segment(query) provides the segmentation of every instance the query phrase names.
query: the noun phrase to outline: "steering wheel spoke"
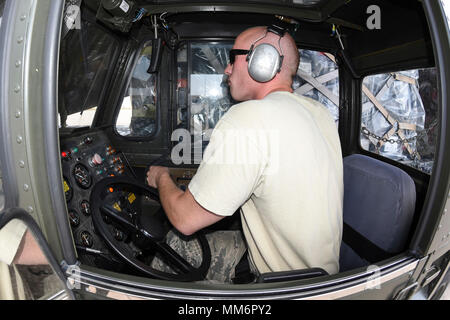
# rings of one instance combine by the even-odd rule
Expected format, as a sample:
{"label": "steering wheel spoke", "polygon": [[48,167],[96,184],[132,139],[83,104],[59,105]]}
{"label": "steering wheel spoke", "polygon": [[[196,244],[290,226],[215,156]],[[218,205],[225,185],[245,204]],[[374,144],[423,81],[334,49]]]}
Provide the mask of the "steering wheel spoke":
{"label": "steering wheel spoke", "polygon": [[128,231],[133,232],[140,232],[139,228],[135,225],[126,219],[120,216],[120,212],[108,204],[104,205],[100,207],[101,212],[116,221],[116,223],[120,224],[122,227]]}
{"label": "steering wheel spoke", "polygon": [[158,250],[169,263],[171,263],[183,273],[187,273],[194,272],[196,269],[185,260],[187,259],[184,258],[165,242],[158,242],[157,245]]}

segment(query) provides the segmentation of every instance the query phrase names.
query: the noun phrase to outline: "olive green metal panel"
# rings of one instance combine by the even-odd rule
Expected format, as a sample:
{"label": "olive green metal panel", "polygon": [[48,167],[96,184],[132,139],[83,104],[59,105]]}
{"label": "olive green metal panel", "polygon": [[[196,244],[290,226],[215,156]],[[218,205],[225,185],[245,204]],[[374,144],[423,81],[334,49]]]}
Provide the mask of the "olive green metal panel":
{"label": "olive green metal panel", "polygon": [[8,97],[8,113],[3,115],[9,124],[9,139],[11,155],[17,182],[18,207],[24,208],[38,223],[58,261],[63,260],[61,246],[49,193],[49,188],[62,188],[62,185],[52,185],[48,178],[47,170],[56,168],[47,168],[46,162],[43,114],[43,87],[44,57],[48,52],[45,43],[49,13],[54,0],[23,0],[14,2],[12,13],[7,19],[14,23],[7,37],[8,43],[7,48],[9,55],[7,72],[9,80]]}

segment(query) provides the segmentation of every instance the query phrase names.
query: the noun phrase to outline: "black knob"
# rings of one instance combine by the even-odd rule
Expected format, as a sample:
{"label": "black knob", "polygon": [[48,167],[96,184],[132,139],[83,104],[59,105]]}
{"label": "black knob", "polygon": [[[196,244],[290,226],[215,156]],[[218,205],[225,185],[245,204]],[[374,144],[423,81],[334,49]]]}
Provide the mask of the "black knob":
{"label": "black knob", "polygon": [[134,4],[132,1],[128,0],[103,0],[102,3],[103,7],[113,15],[119,17],[125,17],[131,14],[134,10]]}
{"label": "black knob", "polygon": [[86,137],[83,141],[84,144],[87,145],[92,143],[93,142],[93,138],[89,137]]}

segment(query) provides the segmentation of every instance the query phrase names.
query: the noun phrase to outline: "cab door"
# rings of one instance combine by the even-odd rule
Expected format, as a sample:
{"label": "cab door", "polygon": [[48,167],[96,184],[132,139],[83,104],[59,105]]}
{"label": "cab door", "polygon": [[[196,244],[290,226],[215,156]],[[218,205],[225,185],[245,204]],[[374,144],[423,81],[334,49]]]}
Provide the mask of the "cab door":
{"label": "cab door", "polygon": [[434,159],[433,171],[429,181],[428,188],[418,224],[411,242],[410,249],[416,256],[421,258],[417,267],[406,286],[396,294],[398,299],[412,298],[425,299],[439,299],[446,289],[449,278],[448,274],[450,257],[450,221],[449,217],[450,203],[449,183],[450,179],[450,136],[449,132],[450,124],[450,117],[448,117],[448,106],[450,87],[450,75],[447,71],[450,67],[450,33],[449,26],[442,2],[428,0],[423,3],[434,50],[434,56],[437,73],[437,93],[435,99],[441,105],[437,112],[439,129],[436,144],[436,153]]}
{"label": "cab door", "polygon": [[411,246],[413,251],[424,257],[406,288],[410,296],[432,299],[440,299],[448,284],[448,274],[450,258],[450,221],[449,217],[450,203],[450,169],[448,165],[450,157],[450,136],[449,132],[450,118],[447,114],[450,88],[450,75],[447,71],[450,67],[450,33],[448,15],[444,10],[444,1],[424,1],[424,7],[433,44],[436,66],[439,71],[439,100],[441,104],[440,117],[441,115],[439,139],[436,155],[436,159],[429,185],[429,191],[422,211],[422,215]]}
{"label": "cab door", "polygon": [[[76,259],[65,212],[64,195],[60,175],[50,173],[47,169],[59,165],[57,131],[56,108],[58,48],[64,2],[48,0],[36,1],[25,1],[1,0],[0,5],[0,120],[0,216],[1,288],[3,297],[9,299],[52,299],[73,297],[64,273],[69,269],[61,266],[75,265]],[[32,246],[33,250],[27,251],[25,238]],[[40,259],[34,260],[37,255]]]}

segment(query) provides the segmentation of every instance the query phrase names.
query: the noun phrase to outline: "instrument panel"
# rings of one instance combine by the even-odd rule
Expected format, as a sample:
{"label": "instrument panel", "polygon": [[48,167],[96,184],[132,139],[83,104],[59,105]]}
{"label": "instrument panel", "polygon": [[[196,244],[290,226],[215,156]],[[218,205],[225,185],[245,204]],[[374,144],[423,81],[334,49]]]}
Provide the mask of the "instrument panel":
{"label": "instrument panel", "polygon": [[63,176],[63,187],[66,199],[68,212],[68,219],[71,227],[75,243],[78,250],[97,252],[105,252],[105,247],[102,241],[96,233],[92,221],[89,201],[92,188],[98,181],[111,176],[130,175],[131,173],[126,161],[125,156],[113,148],[105,134],[101,131],[96,131],[83,134],[62,139],[60,143],[61,147],[61,157]]}
{"label": "instrument panel", "polygon": [[[134,176],[124,155],[113,147],[104,132],[99,130],[87,133],[61,138],[60,144],[61,148],[61,158],[63,178],[63,185],[67,206],[67,213],[77,251],[81,262],[95,266],[100,264],[107,268],[104,264],[97,262],[102,258],[108,260],[108,265],[113,261],[120,263],[111,254],[101,237],[96,233],[91,216],[91,205],[89,201],[93,188],[98,182],[107,177],[125,175]],[[172,177],[179,188],[185,191],[197,169],[169,168]],[[124,233],[120,230],[116,230],[116,239],[125,238]]]}

